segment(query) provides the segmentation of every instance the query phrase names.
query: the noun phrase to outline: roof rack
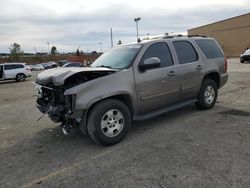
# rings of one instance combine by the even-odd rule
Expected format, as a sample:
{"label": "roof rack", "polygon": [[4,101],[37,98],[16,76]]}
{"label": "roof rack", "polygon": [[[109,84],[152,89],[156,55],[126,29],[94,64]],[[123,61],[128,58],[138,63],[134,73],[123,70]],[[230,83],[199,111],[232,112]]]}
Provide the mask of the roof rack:
{"label": "roof rack", "polygon": [[171,38],[182,37],[189,37],[187,38],[196,37],[201,37],[205,38],[208,36],[196,35],[184,35],[179,34],[175,35],[172,35],[164,36],[163,39]]}
{"label": "roof rack", "polygon": [[151,40],[164,39],[176,38],[181,37],[189,37],[187,38],[196,37],[201,37],[205,38],[208,36],[198,35],[184,35],[180,34],[172,35],[168,35],[166,32],[166,34],[153,37],[149,38],[146,38],[142,39],[143,41],[147,40]]}

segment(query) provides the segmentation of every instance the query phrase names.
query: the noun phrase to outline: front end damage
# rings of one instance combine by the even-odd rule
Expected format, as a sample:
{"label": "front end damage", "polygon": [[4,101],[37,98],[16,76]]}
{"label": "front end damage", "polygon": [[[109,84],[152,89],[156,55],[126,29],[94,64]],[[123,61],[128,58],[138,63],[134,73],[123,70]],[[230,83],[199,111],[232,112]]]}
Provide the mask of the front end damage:
{"label": "front end damage", "polygon": [[45,115],[47,114],[50,119],[56,123],[60,123],[64,134],[70,134],[74,128],[84,123],[84,109],[80,110],[75,110],[75,105],[76,101],[77,93],[69,95],[65,95],[65,91],[71,88],[79,85],[91,80],[95,79],[112,74],[117,71],[113,70],[104,68],[71,68],[55,68],[52,72],[52,70],[45,71],[39,74],[37,77],[36,83],[38,91],[38,96],[36,101],[36,105],[40,112]]}
{"label": "front end damage", "polygon": [[[74,113],[74,109],[75,99],[76,95],[69,95],[65,96],[64,93],[64,89],[59,87],[50,88],[45,86],[46,87],[39,85],[37,86],[38,90],[38,97],[36,101],[37,103],[36,105],[40,112],[44,114],[47,114],[50,119],[56,123],[61,123],[61,124],[64,134],[66,134],[70,133],[73,127],[81,122],[81,114],[77,114]],[[77,115],[80,117],[76,118]]]}

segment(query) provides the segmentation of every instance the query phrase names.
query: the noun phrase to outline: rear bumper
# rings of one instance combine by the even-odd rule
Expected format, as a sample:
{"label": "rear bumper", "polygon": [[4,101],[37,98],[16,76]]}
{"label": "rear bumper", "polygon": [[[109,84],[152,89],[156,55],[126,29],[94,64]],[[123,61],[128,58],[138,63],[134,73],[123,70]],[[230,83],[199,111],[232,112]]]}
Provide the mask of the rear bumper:
{"label": "rear bumper", "polygon": [[228,73],[225,73],[221,75],[220,82],[220,87],[218,88],[220,88],[225,85],[228,80]]}
{"label": "rear bumper", "polygon": [[26,77],[31,77],[32,75],[32,73],[26,73]]}

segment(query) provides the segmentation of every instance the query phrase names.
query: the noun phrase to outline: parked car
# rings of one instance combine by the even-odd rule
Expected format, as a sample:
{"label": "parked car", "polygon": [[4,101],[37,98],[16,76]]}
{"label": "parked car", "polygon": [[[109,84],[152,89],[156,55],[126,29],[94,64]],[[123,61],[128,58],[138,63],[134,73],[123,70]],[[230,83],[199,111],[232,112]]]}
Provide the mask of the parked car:
{"label": "parked car", "polygon": [[50,69],[50,65],[47,63],[41,63],[41,64],[44,68],[45,69]]}
{"label": "parked car", "polygon": [[43,113],[47,113],[50,118],[55,122],[60,122],[64,133],[68,135],[74,127],[78,126],[83,133],[91,138],[94,142],[105,145],[111,145],[120,142],[127,134],[131,125],[132,120],[144,120],[155,116],[184,106],[192,103],[196,103],[197,107],[204,110],[212,108],[215,104],[217,99],[218,91],[228,80],[227,67],[227,61],[221,48],[217,42],[212,38],[200,37],[179,37],[164,37],[160,39],[145,41],[139,43],[123,45],[111,49],[103,54],[89,67],[82,69],[73,67],[69,68],[60,68],[44,71],[37,76],[36,82],[39,86],[37,104],[38,109]]}
{"label": "parked car", "polygon": [[250,49],[247,49],[244,53],[240,55],[240,62],[243,63],[246,61],[250,61]]}
{"label": "parked car", "polygon": [[50,68],[54,68],[59,67],[56,65],[58,64],[53,61],[51,61],[47,63],[50,65]]}
{"label": "parked car", "polygon": [[63,67],[85,67],[82,63],[78,62],[69,62],[65,64],[64,63]]}
{"label": "parked car", "polygon": [[51,61],[49,62],[40,64],[45,68],[43,69],[49,69],[57,67],[57,64],[55,62]]}
{"label": "parked car", "polygon": [[57,65],[60,67],[69,62],[66,60],[61,60],[57,62]]}
{"label": "parked car", "polygon": [[31,67],[32,72],[33,71],[37,71],[44,70],[44,67],[40,64],[33,64],[35,65],[30,65]]}
{"label": "parked car", "polygon": [[28,65],[27,67],[25,63],[2,63],[4,64],[0,64],[0,80],[9,80],[13,79],[17,81],[23,81],[27,78],[25,77],[30,77],[32,76],[30,67]]}

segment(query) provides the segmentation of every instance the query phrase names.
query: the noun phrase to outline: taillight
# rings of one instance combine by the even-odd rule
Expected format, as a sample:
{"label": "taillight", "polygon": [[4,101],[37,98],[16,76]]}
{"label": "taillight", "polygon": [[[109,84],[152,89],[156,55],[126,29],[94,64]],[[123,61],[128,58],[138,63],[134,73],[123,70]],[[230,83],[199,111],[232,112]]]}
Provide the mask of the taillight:
{"label": "taillight", "polygon": [[226,74],[228,67],[227,58],[225,56],[224,61],[224,70]]}

